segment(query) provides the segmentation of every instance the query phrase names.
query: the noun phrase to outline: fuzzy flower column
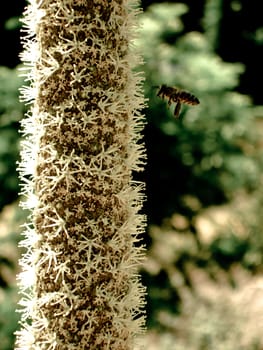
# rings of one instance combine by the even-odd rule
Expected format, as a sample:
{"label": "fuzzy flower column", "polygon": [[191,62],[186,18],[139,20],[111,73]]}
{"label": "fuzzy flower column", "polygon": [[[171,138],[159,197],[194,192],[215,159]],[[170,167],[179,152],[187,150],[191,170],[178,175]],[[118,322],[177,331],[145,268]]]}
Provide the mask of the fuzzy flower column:
{"label": "fuzzy flower column", "polygon": [[144,288],[141,284],[137,269],[143,258],[144,250],[140,243],[145,224],[145,217],[139,213],[143,199],[143,184],[133,180],[131,172],[141,170],[144,162],[144,147],[140,137],[144,122],[141,111],[144,106],[141,84],[142,76],[132,70],[141,60],[132,47],[136,28],[136,0],[30,0],[24,16],[25,29],[24,48],[22,59],[29,70],[26,76],[31,85],[22,89],[24,99],[32,104],[31,110],[22,123],[24,134],[19,168],[23,184],[21,193],[27,198],[23,206],[31,210],[30,222],[26,226],[23,246],[28,248],[21,259],[20,289],[22,310],[21,329],[17,333],[16,349],[31,350],[69,350],[100,349],[121,350],[134,349],[136,337],[144,328]]}

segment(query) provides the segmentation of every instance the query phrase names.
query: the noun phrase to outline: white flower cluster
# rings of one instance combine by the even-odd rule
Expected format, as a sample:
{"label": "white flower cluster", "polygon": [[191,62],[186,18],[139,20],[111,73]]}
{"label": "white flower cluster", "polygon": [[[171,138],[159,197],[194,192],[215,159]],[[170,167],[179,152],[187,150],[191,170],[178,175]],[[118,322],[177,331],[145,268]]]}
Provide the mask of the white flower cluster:
{"label": "white flower cluster", "polygon": [[142,330],[144,323],[143,309],[144,303],[144,289],[139,280],[137,269],[143,258],[143,249],[138,242],[145,226],[145,217],[137,212],[141,209],[143,198],[143,184],[132,180],[132,171],[142,170],[145,155],[140,133],[145,122],[141,113],[144,103],[141,87],[142,77],[132,71],[140,59],[132,47],[136,23],[137,10],[133,9],[136,1],[114,0],[31,0],[25,12],[24,27],[27,34],[24,40],[25,50],[22,55],[30,85],[22,89],[23,99],[32,104],[31,110],[22,123],[24,138],[22,145],[22,159],[19,168],[23,184],[22,193],[26,198],[24,206],[30,209],[32,222],[26,225],[25,233],[26,239],[21,243],[27,250],[21,260],[22,272],[20,276],[22,313],[21,330],[17,332],[16,349],[36,350],[133,349],[134,336]]}

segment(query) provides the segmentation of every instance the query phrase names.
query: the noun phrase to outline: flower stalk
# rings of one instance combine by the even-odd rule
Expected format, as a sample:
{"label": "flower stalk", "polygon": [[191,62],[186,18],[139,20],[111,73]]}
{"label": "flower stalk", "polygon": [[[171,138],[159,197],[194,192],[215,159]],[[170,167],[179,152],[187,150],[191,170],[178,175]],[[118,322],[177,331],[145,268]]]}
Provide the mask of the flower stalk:
{"label": "flower stalk", "polygon": [[145,107],[141,86],[142,76],[132,70],[140,61],[140,57],[133,48],[137,17],[136,1],[122,0],[30,0],[25,12],[24,21],[25,36],[22,56],[30,85],[22,89],[23,100],[31,104],[31,110],[21,123],[24,134],[19,169],[22,182],[22,193],[25,197],[24,207],[31,210],[29,223],[25,227],[25,238],[22,244],[27,249],[21,260],[20,289],[22,296],[20,303],[22,307],[21,330],[17,332],[16,350],[26,350],[133,349],[136,335],[143,331],[144,321],[143,311],[145,289],[141,284],[137,270],[144,256],[144,250],[140,243],[145,224],[145,216],[139,213],[144,197],[142,183],[133,180],[131,172],[142,170],[145,159],[144,145],[141,141],[141,131],[145,121],[140,111]]}

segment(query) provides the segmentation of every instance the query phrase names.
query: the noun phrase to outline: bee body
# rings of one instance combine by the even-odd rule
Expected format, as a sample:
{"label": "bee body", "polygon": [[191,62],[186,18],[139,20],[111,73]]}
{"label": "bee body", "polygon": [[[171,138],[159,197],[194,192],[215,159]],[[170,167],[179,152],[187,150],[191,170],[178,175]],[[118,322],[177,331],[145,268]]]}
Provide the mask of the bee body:
{"label": "bee body", "polygon": [[197,97],[190,93],[186,91],[182,90],[179,93],[179,98],[177,98],[181,101],[179,102],[190,105],[196,105],[200,103],[200,102]]}
{"label": "bee body", "polygon": [[182,104],[192,105],[196,105],[200,103],[197,97],[192,94],[188,91],[182,90],[176,87],[169,87],[164,84],[162,84],[157,94],[157,96],[163,99],[167,99],[168,100],[168,104],[170,107],[171,103],[176,103],[175,109],[174,112],[175,117],[178,118],[179,116],[181,105]]}

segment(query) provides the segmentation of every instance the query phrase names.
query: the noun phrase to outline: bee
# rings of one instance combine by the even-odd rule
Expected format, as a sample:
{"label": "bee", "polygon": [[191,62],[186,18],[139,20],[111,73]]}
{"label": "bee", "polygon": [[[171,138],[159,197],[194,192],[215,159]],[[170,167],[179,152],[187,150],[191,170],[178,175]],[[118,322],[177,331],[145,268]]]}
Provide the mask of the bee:
{"label": "bee", "polygon": [[200,103],[200,102],[197,97],[192,94],[188,91],[182,90],[176,87],[170,87],[163,84],[159,89],[157,96],[163,99],[168,99],[168,105],[169,107],[172,103],[172,102],[176,103],[174,111],[174,117],[179,118],[180,111],[182,103],[183,104],[192,105],[196,105]]}

